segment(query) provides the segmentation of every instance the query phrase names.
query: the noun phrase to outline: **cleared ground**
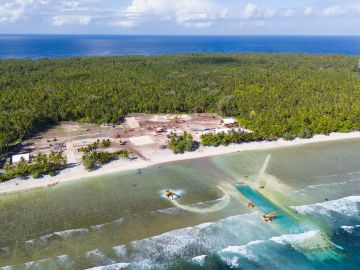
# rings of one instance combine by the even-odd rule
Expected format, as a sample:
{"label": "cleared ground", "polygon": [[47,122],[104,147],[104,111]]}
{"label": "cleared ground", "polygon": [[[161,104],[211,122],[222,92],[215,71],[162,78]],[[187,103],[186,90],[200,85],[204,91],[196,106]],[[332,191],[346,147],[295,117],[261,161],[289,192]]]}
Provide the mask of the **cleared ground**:
{"label": "cleared ground", "polygon": [[112,144],[109,150],[114,151],[121,149],[129,150],[139,157],[146,160],[149,154],[163,150],[160,149],[168,144],[168,136],[171,132],[180,133],[186,132],[191,133],[196,140],[200,139],[201,134],[218,129],[223,127],[220,116],[213,114],[176,115],[172,114],[157,115],[141,114],[130,114],[125,118],[123,123],[107,125],[109,124],[98,125],[69,122],[62,122],[58,125],[49,129],[26,141],[20,152],[29,152],[34,155],[38,153],[48,153],[51,151],[60,151],[64,152],[69,164],[75,164],[81,162],[81,155],[79,149],[92,143],[98,140],[107,139],[111,140]]}

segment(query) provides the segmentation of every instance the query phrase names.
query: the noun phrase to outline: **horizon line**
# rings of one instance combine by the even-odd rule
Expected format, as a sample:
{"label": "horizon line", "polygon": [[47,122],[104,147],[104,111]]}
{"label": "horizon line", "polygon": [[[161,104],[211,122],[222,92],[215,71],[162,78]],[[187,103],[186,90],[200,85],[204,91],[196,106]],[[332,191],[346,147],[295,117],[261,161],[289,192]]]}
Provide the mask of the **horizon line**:
{"label": "horizon line", "polygon": [[0,33],[0,36],[37,36],[35,35],[42,36],[139,36],[160,37],[360,37],[360,34],[102,34],[66,33],[62,34],[56,33]]}

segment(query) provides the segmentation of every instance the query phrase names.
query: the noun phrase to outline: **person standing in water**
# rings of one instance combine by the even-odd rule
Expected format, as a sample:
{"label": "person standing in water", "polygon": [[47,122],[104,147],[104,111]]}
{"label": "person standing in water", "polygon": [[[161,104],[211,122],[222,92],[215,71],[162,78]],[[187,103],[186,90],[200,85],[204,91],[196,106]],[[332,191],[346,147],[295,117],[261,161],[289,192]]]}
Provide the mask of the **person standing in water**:
{"label": "person standing in water", "polygon": [[253,208],[256,206],[252,203],[254,202],[249,201],[248,204],[248,208]]}

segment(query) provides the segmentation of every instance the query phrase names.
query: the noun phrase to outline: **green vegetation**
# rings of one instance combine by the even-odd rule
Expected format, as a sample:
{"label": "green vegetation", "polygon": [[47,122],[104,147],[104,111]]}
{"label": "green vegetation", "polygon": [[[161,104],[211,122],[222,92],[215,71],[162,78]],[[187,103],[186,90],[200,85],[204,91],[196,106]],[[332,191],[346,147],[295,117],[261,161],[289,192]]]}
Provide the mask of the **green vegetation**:
{"label": "green vegetation", "polygon": [[[101,165],[106,164],[116,159],[121,158],[129,158],[130,154],[130,152],[126,150],[121,150],[113,153],[109,152],[99,151],[98,150],[100,142],[99,140],[86,147],[82,147],[80,150],[83,154],[82,158],[82,162],[84,166],[87,170],[92,170]],[[110,141],[110,145],[111,145],[111,141],[109,140],[103,140],[101,144],[103,147],[104,145],[104,141],[108,142]],[[108,143],[105,144],[108,145]]]}
{"label": "green vegetation", "polygon": [[201,137],[201,144],[205,146],[212,146],[217,147],[221,145],[227,146],[228,145],[232,143],[241,143],[255,141],[263,140],[264,138],[255,133],[248,133],[232,129],[230,132],[226,133],[223,132],[219,133],[211,133],[203,134]]}
{"label": "green vegetation", "polygon": [[11,165],[6,165],[4,168],[5,173],[2,175],[0,175],[0,182],[4,181],[9,180],[15,177],[24,177],[30,175],[34,178],[38,178],[42,175],[48,174],[53,176],[57,173],[55,172],[64,168],[66,163],[66,159],[62,153],[53,153],[53,152],[48,155],[39,153],[36,157],[31,158],[30,162],[26,161],[23,157],[18,163]]}
{"label": "green vegetation", "polygon": [[261,138],[277,138],[286,135],[291,138],[306,129],[305,135],[322,133],[326,134],[335,131],[360,130],[360,73],[353,67],[359,62],[357,57],[338,55],[270,54],[213,54],[211,55],[180,55],[153,57],[137,56],[115,57],[93,57],[57,59],[23,60],[9,59],[0,61],[0,152],[7,152],[8,146],[34,134],[45,127],[63,120],[98,123],[107,123],[120,121],[127,113],[135,112],[154,113],[188,113],[215,112],[223,115],[236,117],[241,125],[254,131]]}
{"label": "green vegetation", "polygon": [[109,148],[112,144],[111,140],[109,139],[103,139],[101,142],[101,146],[104,148]]}
{"label": "green vegetation", "polygon": [[196,144],[193,139],[192,135],[186,132],[180,135],[177,134],[172,132],[170,135],[169,148],[176,154],[187,152],[191,152],[196,150]]}

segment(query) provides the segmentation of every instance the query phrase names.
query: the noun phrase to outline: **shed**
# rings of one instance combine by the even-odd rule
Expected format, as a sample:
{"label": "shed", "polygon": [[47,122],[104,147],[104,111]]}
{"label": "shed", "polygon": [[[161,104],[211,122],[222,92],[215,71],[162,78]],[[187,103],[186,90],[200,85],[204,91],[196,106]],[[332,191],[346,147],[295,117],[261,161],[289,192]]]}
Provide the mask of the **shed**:
{"label": "shed", "polygon": [[223,123],[225,125],[232,125],[236,124],[236,123],[235,119],[231,118],[226,118],[222,120],[221,123]]}
{"label": "shed", "polygon": [[13,155],[12,158],[12,163],[16,163],[20,161],[21,159],[22,158],[27,161],[31,160],[30,159],[30,154],[28,153],[26,153],[24,154]]}

